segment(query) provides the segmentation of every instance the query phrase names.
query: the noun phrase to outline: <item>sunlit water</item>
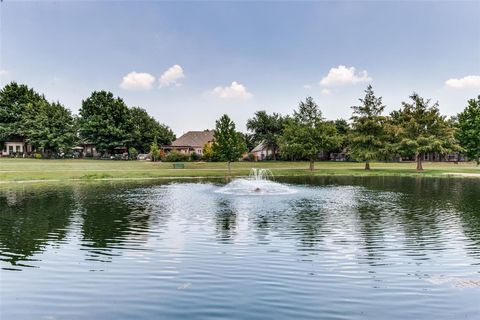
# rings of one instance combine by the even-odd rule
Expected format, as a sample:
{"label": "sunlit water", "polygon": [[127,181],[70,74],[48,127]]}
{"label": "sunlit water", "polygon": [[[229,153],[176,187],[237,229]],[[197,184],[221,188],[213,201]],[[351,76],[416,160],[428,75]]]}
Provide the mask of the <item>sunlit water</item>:
{"label": "sunlit water", "polygon": [[353,319],[480,319],[480,180],[470,179],[356,178],[305,178],[282,180],[292,193],[265,196],[218,193],[223,186],[220,182],[184,183],[89,184],[70,186],[17,186],[0,190],[0,319]]}

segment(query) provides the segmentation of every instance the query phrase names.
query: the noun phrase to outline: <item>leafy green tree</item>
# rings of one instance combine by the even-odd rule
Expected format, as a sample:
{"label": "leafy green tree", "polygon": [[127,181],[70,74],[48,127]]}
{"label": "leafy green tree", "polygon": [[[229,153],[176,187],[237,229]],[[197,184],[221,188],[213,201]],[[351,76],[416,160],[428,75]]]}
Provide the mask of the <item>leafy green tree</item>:
{"label": "leafy green tree", "polygon": [[80,133],[82,138],[96,145],[97,149],[103,152],[111,152],[115,147],[122,146],[127,146],[131,140],[131,121],[130,112],[123,100],[119,97],[115,98],[111,92],[101,91],[95,91],[86,99],[82,101],[82,106],[80,110]]}
{"label": "leafy green tree", "polygon": [[210,143],[206,143],[203,147],[202,152],[203,156],[203,160],[204,159],[208,161],[212,160],[213,154],[212,144]]}
{"label": "leafy green tree", "polygon": [[325,121],[317,105],[311,97],[307,97],[305,102],[300,102],[299,109],[294,112],[293,118],[286,122],[283,134],[280,138],[280,151],[286,156],[306,158],[310,161],[309,169],[314,171],[314,163],[320,153],[337,148],[341,142],[341,138],[338,134],[334,124],[330,122]]}
{"label": "leafy green tree", "polygon": [[72,115],[71,111],[58,102],[54,103],[49,103],[45,101],[27,105],[27,113],[24,118],[24,128],[23,132],[26,137],[26,141],[34,147],[43,149],[43,152],[52,156],[55,152],[64,153],[76,145],[77,139],[77,129],[76,120]]}
{"label": "leafy green tree", "polygon": [[402,108],[391,113],[391,126],[396,133],[397,143],[396,142],[397,150],[402,154],[415,155],[417,166],[417,171],[423,171],[422,161],[425,153],[433,152],[437,152],[441,154],[446,154],[453,151],[459,150],[459,146],[456,142],[455,135],[455,130],[451,124],[440,113],[437,102],[430,106],[430,100],[425,100],[416,93],[414,93],[410,96],[411,102],[402,102]]}
{"label": "leafy green tree", "polygon": [[130,145],[141,151],[143,153],[147,152],[156,137],[158,143],[162,145],[168,145],[175,139],[175,135],[169,127],[160,123],[147,113],[147,111],[138,107],[134,107],[130,109],[131,125],[131,141]]}
{"label": "leafy green tree", "polygon": [[238,160],[246,150],[246,145],[242,134],[235,130],[235,124],[226,114],[216,121],[216,127],[214,131],[214,140],[212,150],[215,158],[221,161],[226,161],[228,166],[229,174],[231,171],[231,162]]}
{"label": "leafy green tree", "polygon": [[465,152],[468,157],[475,160],[478,166],[480,163],[480,94],[477,99],[472,99],[468,100],[468,105],[458,116],[458,128],[457,137],[459,141],[461,146]]}
{"label": "leafy green tree", "polygon": [[271,115],[267,114],[266,111],[256,111],[255,116],[247,121],[247,129],[253,132],[252,137],[254,142],[258,144],[263,142],[268,148],[272,150],[273,156],[273,160],[276,160],[276,155],[279,149],[278,140],[282,133],[283,133],[284,119],[280,114],[274,113]]}
{"label": "leafy green tree", "polygon": [[25,136],[25,119],[32,107],[40,104],[47,103],[45,97],[39,94],[32,89],[25,85],[12,82],[3,87],[0,93],[0,147],[11,136]]}
{"label": "leafy green tree", "polygon": [[365,170],[370,170],[370,161],[378,159],[384,153],[385,141],[385,135],[384,126],[385,118],[382,114],[385,108],[380,97],[376,97],[370,84],[365,91],[365,98],[359,99],[362,104],[358,106],[352,106],[353,112],[351,119],[352,121],[352,130],[349,138],[350,152],[351,156],[356,160],[365,162]]}
{"label": "leafy green tree", "polygon": [[159,160],[160,156],[160,151],[158,145],[157,139],[155,137],[154,140],[151,145],[150,147],[151,159],[154,162]]}

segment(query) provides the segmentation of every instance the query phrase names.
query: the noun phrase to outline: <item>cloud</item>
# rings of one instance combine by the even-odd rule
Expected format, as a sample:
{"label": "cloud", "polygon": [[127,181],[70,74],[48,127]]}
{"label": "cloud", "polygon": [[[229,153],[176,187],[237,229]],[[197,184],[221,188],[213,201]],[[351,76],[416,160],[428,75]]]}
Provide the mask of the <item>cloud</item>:
{"label": "cloud", "polygon": [[331,93],[330,89],[326,88],[323,88],[321,91],[322,94],[327,95]]}
{"label": "cloud", "polygon": [[347,67],[343,65],[339,65],[339,66],[335,68],[331,68],[326,76],[321,79],[320,85],[325,86],[337,86],[353,84],[363,83],[372,81],[372,78],[368,76],[367,71],[363,71],[356,73],[356,68],[352,66],[353,67]]}
{"label": "cloud", "polygon": [[167,86],[174,85],[179,86],[180,84],[178,81],[183,78],[185,78],[184,71],[183,73],[183,68],[179,65],[175,64],[163,73],[160,78],[160,87],[169,87]]}
{"label": "cloud", "polygon": [[0,69],[0,77],[2,77],[8,75],[8,71],[6,70]]}
{"label": "cloud", "polygon": [[247,91],[247,88],[243,85],[235,81],[233,81],[230,86],[223,87],[219,86],[214,88],[210,93],[220,98],[225,99],[250,99],[253,95]]}
{"label": "cloud", "polygon": [[144,90],[148,90],[152,89],[155,81],[155,77],[148,73],[138,73],[134,71],[124,76],[121,83],[120,82],[120,87],[127,90],[133,90],[137,91]]}
{"label": "cloud", "polygon": [[306,89],[311,89],[312,87],[312,85],[308,84],[303,85],[303,88]]}
{"label": "cloud", "polygon": [[449,80],[445,81],[445,86],[450,88],[459,89],[468,89],[466,88],[475,89],[480,89],[480,75],[470,75],[459,79],[455,78],[447,79]]}

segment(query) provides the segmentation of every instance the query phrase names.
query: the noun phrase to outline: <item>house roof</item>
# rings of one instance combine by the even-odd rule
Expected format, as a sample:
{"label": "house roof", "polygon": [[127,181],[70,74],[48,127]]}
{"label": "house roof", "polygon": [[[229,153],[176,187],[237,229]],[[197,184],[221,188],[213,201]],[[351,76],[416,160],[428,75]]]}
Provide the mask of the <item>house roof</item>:
{"label": "house roof", "polygon": [[174,141],[171,145],[173,147],[202,147],[206,144],[213,141],[214,137],[214,133],[213,130],[206,130],[204,131],[189,131]]}
{"label": "house roof", "polygon": [[263,140],[260,144],[258,144],[255,148],[250,151],[253,152],[258,152],[262,151],[266,149],[268,149],[268,148],[265,144]]}

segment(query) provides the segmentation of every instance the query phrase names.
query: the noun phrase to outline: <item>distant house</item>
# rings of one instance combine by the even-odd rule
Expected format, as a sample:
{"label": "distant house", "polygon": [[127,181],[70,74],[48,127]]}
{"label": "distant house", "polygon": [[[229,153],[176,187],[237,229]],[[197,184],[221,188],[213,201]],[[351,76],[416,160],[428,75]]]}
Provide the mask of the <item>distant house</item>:
{"label": "distant house", "polygon": [[78,157],[100,157],[101,153],[96,150],[96,146],[93,143],[89,142],[82,142],[82,143],[73,148],[73,151],[78,153]]}
{"label": "distant house", "polygon": [[252,149],[250,153],[252,153],[255,161],[258,161],[265,160],[273,158],[273,149],[269,148],[264,142],[259,143],[254,149]]}
{"label": "distant house", "polygon": [[23,156],[32,152],[32,146],[26,143],[24,138],[20,136],[11,136],[4,142],[4,146],[2,152],[1,150],[1,155],[4,156]]}
{"label": "distant house", "polygon": [[203,147],[207,144],[213,143],[214,137],[214,130],[207,130],[203,131],[189,131],[174,141],[173,141],[171,145],[162,147],[165,152],[176,151],[188,155],[190,155],[195,152],[196,154],[203,155]]}

